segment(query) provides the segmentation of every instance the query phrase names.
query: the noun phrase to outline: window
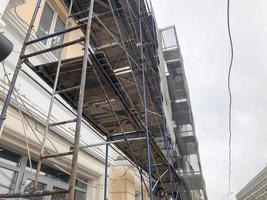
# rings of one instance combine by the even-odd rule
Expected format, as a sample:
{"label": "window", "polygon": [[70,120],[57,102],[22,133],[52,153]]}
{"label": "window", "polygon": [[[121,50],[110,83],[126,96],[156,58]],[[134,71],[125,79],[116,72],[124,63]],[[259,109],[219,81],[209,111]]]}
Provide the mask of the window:
{"label": "window", "polygon": [[[40,173],[40,177],[43,177],[43,180],[47,180],[50,184],[50,186],[54,189],[60,190],[61,189],[67,189],[68,187],[69,178],[70,176],[64,172],[61,171],[43,164],[42,165]],[[76,180],[75,187],[75,199],[80,200],[86,200],[86,196],[87,186],[86,184],[87,180],[81,180],[83,181]],[[67,199],[67,194],[63,193],[64,194],[58,194],[52,195],[51,200],[63,200]],[[36,171],[37,163],[36,161],[32,161],[33,173],[37,172]],[[28,161],[26,169],[26,171],[30,172],[29,161]],[[40,185],[43,186],[45,185]]]}
{"label": "window", "polygon": [[[41,176],[48,177],[53,179],[64,183],[68,183],[69,177],[69,175],[61,171],[56,169],[43,164],[42,163],[40,174]],[[33,173],[36,173],[37,163],[37,162],[32,160]],[[31,170],[29,162],[29,160],[27,164],[26,170],[30,172]]]}
{"label": "window", "polygon": [[[67,199],[67,194],[65,193],[61,193],[63,194],[56,194],[52,195],[51,200],[63,200]],[[53,187],[53,190],[61,190],[61,188],[55,187]]]}
{"label": "window", "polygon": [[[25,192],[30,192],[34,190],[34,182],[36,181],[27,179],[25,183],[24,193]],[[47,189],[47,185],[43,183],[38,182],[37,189],[38,190],[45,190]],[[27,198],[22,198],[25,199],[29,199],[40,200],[44,200],[44,198],[42,195],[41,197]]]}
{"label": "window", "polygon": [[21,157],[22,156],[20,156],[17,154],[5,149],[0,147],[0,162],[2,162],[9,165],[13,166],[17,166],[19,165],[19,161]]}
{"label": "window", "polygon": [[16,175],[18,174],[14,170],[19,164],[20,158],[22,158],[18,155],[12,152],[0,147],[0,193],[9,193],[13,192],[16,180]]}
{"label": "window", "polygon": [[87,186],[85,183],[83,183],[87,181],[82,182],[78,180],[76,180],[75,195],[75,199],[80,200],[86,200],[86,194]]}
{"label": "window", "polygon": [[[30,167],[29,159],[25,156],[21,156],[4,148],[0,147],[0,193],[12,193],[22,191],[32,191],[34,186],[34,181],[37,164],[37,162],[32,160],[32,170]],[[55,189],[60,190],[67,190],[69,186],[69,174],[55,167],[42,164],[39,179],[38,186],[38,190],[51,190]],[[87,180],[83,179],[78,179],[80,180],[76,180],[75,189],[75,200],[86,200],[87,184]],[[67,193],[57,194],[53,195],[47,199],[54,200],[67,200]],[[22,198],[25,199],[46,200],[46,197],[37,197],[35,198]]]}
{"label": "window", "polygon": [[78,200],[86,200],[86,192],[81,191],[79,190],[75,190],[75,200],[77,199]]}
{"label": "window", "polygon": [[[37,33],[39,37],[43,37],[50,34],[63,30],[65,27],[65,25],[63,21],[58,14],[58,13],[55,12],[50,5],[46,2],[44,7]],[[62,44],[64,39],[64,35],[60,35],[58,36],[44,40],[42,42],[47,48],[56,46]],[[56,49],[58,50],[54,50],[53,53],[57,58],[59,58],[61,51],[60,49]]]}
{"label": "window", "polygon": [[1,179],[0,186],[0,193],[11,193],[13,191],[14,187],[14,185],[16,178],[15,179],[16,173],[14,171],[0,167],[0,181]]}

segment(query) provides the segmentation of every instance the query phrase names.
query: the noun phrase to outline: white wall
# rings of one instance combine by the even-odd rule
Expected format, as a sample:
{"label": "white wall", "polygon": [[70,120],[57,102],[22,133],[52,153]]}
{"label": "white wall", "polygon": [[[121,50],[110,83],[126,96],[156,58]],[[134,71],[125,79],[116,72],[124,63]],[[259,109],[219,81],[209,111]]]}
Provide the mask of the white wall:
{"label": "white wall", "polygon": [[9,0],[1,0],[0,3],[0,32],[2,32],[4,28],[5,24],[2,20],[3,19],[1,19],[4,12],[9,2]]}
{"label": "white wall", "polygon": [[6,7],[7,7],[9,0],[1,0],[0,3],[0,18],[2,16],[4,12]]}

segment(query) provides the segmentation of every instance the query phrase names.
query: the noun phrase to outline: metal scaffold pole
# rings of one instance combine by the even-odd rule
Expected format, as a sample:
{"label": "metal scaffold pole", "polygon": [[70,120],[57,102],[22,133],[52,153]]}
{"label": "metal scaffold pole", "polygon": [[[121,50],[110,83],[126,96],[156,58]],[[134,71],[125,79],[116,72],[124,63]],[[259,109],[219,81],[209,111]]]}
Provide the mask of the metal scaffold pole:
{"label": "metal scaffold pole", "polygon": [[[35,175],[34,190],[37,191],[38,189],[38,184],[39,174],[41,170],[42,160],[47,139],[50,126],[49,126],[52,114],[56,92],[57,88],[58,82],[61,66],[62,59],[64,50],[64,48],[63,48],[60,53],[59,60],[57,65],[57,69],[56,74],[55,81],[51,97],[49,106],[47,118],[45,126],[45,129],[43,137],[41,146],[40,157],[37,164],[37,169]],[[73,0],[71,0],[69,11],[68,15],[72,14],[71,13],[72,8],[73,4]],[[67,18],[65,26],[65,29],[67,29],[69,21],[69,18]]]}
{"label": "metal scaffold pole", "polygon": [[104,200],[107,200],[108,198],[108,194],[107,196],[108,192],[108,158],[109,144],[106,144],[105,160],[105,170],[104,185]]}
{"label": "metal scaffold pole", "polygon": [[93,13],[94,4],[94,0],[91,0],[90,5],[88,16],[86,31],[85,42],[84,53],[83,58],[82,71],[80,87],[79,96],[77,119],[76,125],[74,142],[73,155],[72,164],[71,175],[69,183],[69,191],[68,200],[74,200],[75,188],[75,184],[77,172],[78,162],[79,145],[80,141],[80,137],[82,118],[84,100],[84,96],[86,80],[86,75],[88,63],[89,61],[91,65],[91,61],[89,59],[89,49],[90,43],[89,45],[90,39],[91,25]]}
{"label": "metal scaffold pole", "polygon": [[143,174],[142,169],[140,169],[140,176],[141,190],[141,200],[144,200],[144,191],[143,187],[142,174],[142,172]]}
{"label": "metal scaffold pole", "polygon": [[[163,133],[164,137],[164,145],[167,151],[167,156],[168,168],[170,183],[171,191],[171,195],[173,199],[174,197],[174,188],[173,179],[171,166],[170,149],[170,142],[168,138],[167,133],[166,120],[164,116],[164,114],[162,118],[164,125],[164,129]],[[161,102],[163,106],[163,101],[161,101]]]}
{"label": "metal scaffold pole", "polygon": [[[165,148],[167,151],[167,155],[168,169],[170,182],[171,192],[172,198],[174,198],[175,194],[174,184],[172,172],[171,167],[170,148],[170,144],[167,133],[166,118],[165,119],[163,104],[164,104],[163,99],[163,95],[161,94],[160,102],[161,102],[163,113],[162,117],[164,132],[163,130],[164,144]],[[154,25],[152,21],[153,27],[153,34],[156,39],[157,37],[155,23]],[[154,13],[153,8],[151,0],[150,2],[151,12]],[[155,58],[156,60],[157,63],[157,58]]]}
{"label": "metal scaffold pole", "polygon": [[147,104],[146,89],[146,85],[145,66],[144,61],[143,42],[143,31],[142,27],[141,8],[141,0],[139,0],[139,9],[138,7],[139,13],[138,15],[139,19],[139,26],[140,38],[140,42],[139,47],[140,45],[141,59],[142,78],[143,96],[144,114],[144,118],[145,124],[144,122],[145,128],[146,145],[147,157],[147,161],[149,185],[149,196],[150,200],[153,200],[154,198],[153,192],[152,173],[151,157],[150,152],[150,140],[148,126],[148,119]]}
{"label": "metal scaffold pole", "polygon": [[33,16],[29,25],[29,27],[26,34],[21,50],[17,64],[14,72],[13,77],[10,84],[8,92],[5,99],[0,118],[0,130],[2,130],[4,125],[4,120],[5,122],[8,107],[10,103],[11,98],[19,72],[25,60],[23,58],[24,55],[26,50],[26,44],[29,40],[31,36],[31,33],[34,27],[34,25],[38,12],[40,8],[41,2],[43,0],[38,0],[36,4],[36,6],[34,10]]}
{"label": "metal scaffold pole", "polygon": [[[68,29],[69,21],[72,15],[72,7],[75,0],[71,0],[68,11],[68,15],[64,29],[64,30],[36,39],[30,40],[34,25],[42,0],[38,0],[27,32],[24,40],[19,58],[10,86],[8,93],[5,99],[4,105],[1,113],[0,124],[0,128],[3,129],[3,123],[6,117],[7,108],[10,103],[11,98],[21,66],[24,63],[31,67],[35,67],[28,59],[28,58],[49,52],[57,49],[61,49],[59,59],[57,64],[56,73],[52,94],[48,111],[48,115],[43,136],[43,139],[41,143],[40,158],[39,158],[36,170],[34,186],[34,190],[29,192],[24,192],[9,194],[0,194],[0,198],[20,198],[48,196],[53,194],[68,193],[68,200],[74,200],[75,196],[75,187],[78,164],[78,155],[80,148],[79,146],[81,129],[83,108],[86,79],[88,64],[92,64],[89,57],[90,37],[91,26],[94,4],[94,0],[90,0],[90,6],[88,10],[88,16],[87,23],[79,25]],[[80,42],[84,42],[84,48],[80,86],[76,88],[79,89],[79,95],[77,109],[77,114],[75,119],[67,120],[55,123],[49,123],[52,115],[52,111],[55,99],[55,95],[62,91],[57,91],[58,82],[60,74],[60,69],[62,64],[63,52],[64,48],[68,46],[80,43]],[[51,159],[68,155],[73,155],[72,160],[69,184],[69,188],[66,190],[54,190],[50,191],[46,190],[39,190],[39,184],[38,177],[41,170],[42,161],[45,159]],[[72,123],[75,122],[76,126],[73,146],[69,152],[58,153],[50,155],[44,155],[46,141],[51,127],[58,126],[69,123]],[[25,54],[26,48],[29,45],[54,37],[85,27],[86,26],[85,37],[65,43],[49,48],[29,54]]]}

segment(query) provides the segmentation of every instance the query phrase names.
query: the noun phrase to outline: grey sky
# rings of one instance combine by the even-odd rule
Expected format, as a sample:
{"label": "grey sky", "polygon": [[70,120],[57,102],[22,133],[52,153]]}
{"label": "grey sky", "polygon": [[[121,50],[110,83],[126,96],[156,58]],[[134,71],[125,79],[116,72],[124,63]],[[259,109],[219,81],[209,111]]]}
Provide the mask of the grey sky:
{"label": "grey sky", "polygon": [[[188,0],[153,0],[154,8],[157,15],[158,26],[162,27],[175,24],[176,26],[188,80],[197,133],[199,141],[201,158],[208,194],[210,200],[220,200],[223,195],[227,193],[228,157],[228,143],[227,119],[228,105],[227,82],[227,74],[230,56],[226,25],[226,0],[200,0],[196,1]],[[231,0],[231,22],[235,52],[235,58],[232,76],[233,104],[233,143],[232,190],[234,194],[231,199],[235,199],[235,194],[267,164],[267,88],[266,84],[267,80],[267,0]]]}

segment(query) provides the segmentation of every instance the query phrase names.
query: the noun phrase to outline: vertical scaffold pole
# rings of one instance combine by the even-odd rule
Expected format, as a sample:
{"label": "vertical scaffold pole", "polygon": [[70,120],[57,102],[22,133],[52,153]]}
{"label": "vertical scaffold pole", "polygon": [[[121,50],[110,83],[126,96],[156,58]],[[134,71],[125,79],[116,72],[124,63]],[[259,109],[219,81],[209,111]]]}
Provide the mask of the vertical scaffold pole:
{"label": "vertical scaffold pole", "polygon": [[[173,179],[171,167],[170,152],[170,144],[169,140],[167,136],[167,131],[166,120],[164,116],[164,114],[162,118],[164,125],[164,145],[167,151],[167,156],[168,168],[170,181],[171,193],[173,199],[174,197],[174,188]],[[161,99],[161,103],[163,106],[163,102]]]}
{"label": "vertical scaffold pole", "polygon": [[[167,136],[167,132],[166,119],[164,113],[163,104],[164,104],[163,100],[163,96],[160,97],[163,112],[163,116],[162,118],[164,129],[163,134],[164,132],[164,144],[165,148],[167,151],[167,155],[168,169],[169,173],[170,183],[172,198],[174,197],[174,189],[173,178],[171,169],[170,154],[170,146],[169,141]],[[153,26],[153,32],[155,39],[157,39],[156,28],[154,23],[151,17],[151,19]],[[151,12],[154,16],[154,12],[153,8],[152,3],[150,0],[150,6]],[[157,58],[155,58],[156,60],[156,64],[157,62]]]}
{"label": "vertical scaffold pole", "polygon": [[[44,153],[46,142],[48,136],[49,128],[49,124],[51,119],[55,98],[58,82],[61,66],[64,51],[64,47],[60,52],[59,60],[58,61],[55,79],[53,88],[52,95],[50,101],[47,118],[45,126],[45,130],[43,136],[41,147],[39,160],[38,161],[35,176],[34,189],[36,192],[38,186],[39,172],[40,174],[42,162],[42,158]],[[69,9],[68,14],[69,17],[71,14],[73,4],[73,0],[71,0]],[[67,29],[69,22],[70,18],[68,17],[66,21],[65,28],[66,29]]]}
{"label": "vertical scaffold pole", "polygon": [[104,185],[104,200],[107,200],[108,199],[107,195],[108,191],[108,158],[109,144],[106,144],[105,160],[105,170]]}
{"label": "vertical scaffold pole", "polygon": [[28,42],[31,36],[31,33],[34,27],[34,25],[38,12],[40,8],[41,2],[43,0],[38,0],[36,6],[34,10],[33,16],[29,25],[29,27],[26,34],[21,50],[17,64],[11,81],[8,92],[4,101],[4,102],[0,118],[0,130],[4,129],[3,128],[4,122],[6,118],[6,115],[7,111],[15,85],[18,75],[24,61],[22,58],[24,55],[26,48],[26,42]]}
{"label": "vertical scaffold pole", "polygon": [[142,27],[141,8],[141,0],[139,0],[139,9],[138,7],[139,12],[138,16],[139,20],[139,26],[140,38],[140,42],[139,47],[140,45],[141,60],[142,78],[143,96],[144,112],[145,130],[146,144],[148,167],[149,188],[149,196],[150,200],[153,200],[154,198],[153,192],[152,187],[153,189],[152,176],[151,155],[150,152],[150,144],[148,126],[147,108],[146,89],[146,83],[145,68],[144,61],[143,42],[143,32]]}
{"label": "vertical scaffold pole", "polygon": [[142,169],[140,169],[140,174],[141,188],[141,200],[144,200],[144,195],[143,184],[142,173]]}
{"label": "vertical scaffold pole", "polygon": [[77,120],[76,125],[74,142],[73,155],[71,173],[69,185],[69,191],[68,200],[74,200],[75,186],[76,177],[77,173],[78,159],[79,145],[82,119],[83,107],[84,99],[84,95],[86,79],[86,75],[89,56],[89,49],[90,35],[92,18],[94,5],[94,0],[90,0],[90,6],[88,16],[86,31],[83,60],[82,70],[80,88],[79,94],[79,98],[77,114]]}
{"label": "vertical scaffold pole", "polygon": [[[170,179],[170,183],[172,198],[174,198],[174,188],[173,179],[171,167],[170,152],[169,153],[170,147],[169,141],[167,137],[166,127],[163,128],[165,128],[164,135],[165,147],[167,151],[167,156],[168,168]],[[163,119],[164,121],[166,120],[164,119]]]}

